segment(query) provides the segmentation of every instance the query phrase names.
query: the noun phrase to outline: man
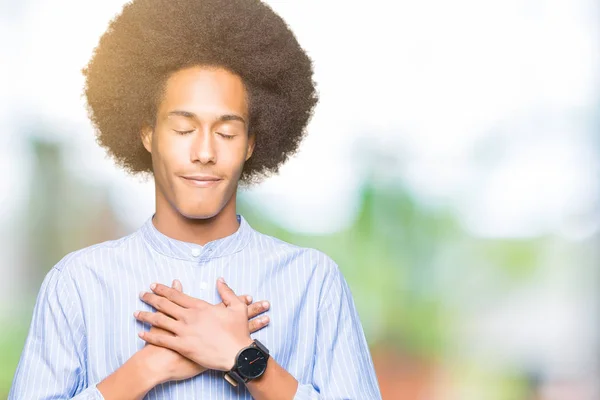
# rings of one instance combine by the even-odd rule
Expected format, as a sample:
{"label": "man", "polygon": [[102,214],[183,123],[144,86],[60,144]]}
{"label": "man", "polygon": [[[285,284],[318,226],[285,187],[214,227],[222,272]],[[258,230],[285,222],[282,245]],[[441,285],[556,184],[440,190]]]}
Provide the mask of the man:
{"label": "man", "polygon": [[[10,393],[9,399],[197,399],[380,399],[380,394],[368,348],[348,285],[333,260],[318,250],[298,247],[254,231],[236,211],[237,184],[251,184],[276,170],[298,147],[317,100],[310,61],[283,20],[259,0],[134,0],[110,23],[85,71],[90,118],[96,126],[98,141],[127,172],[152,174],[156,189],[156,212],[133,234],[67,254],[46,276],[37,299],[30,330]],[[266,306],[240,295],[269,300]],[[269,320],[256,318],[269,309]]]}

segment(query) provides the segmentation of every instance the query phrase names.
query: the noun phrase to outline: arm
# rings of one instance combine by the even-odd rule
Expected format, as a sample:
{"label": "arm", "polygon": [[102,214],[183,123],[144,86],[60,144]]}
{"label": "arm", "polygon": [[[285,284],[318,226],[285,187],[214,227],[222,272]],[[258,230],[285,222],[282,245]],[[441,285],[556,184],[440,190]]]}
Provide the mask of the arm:
{"label": "arm", "polygon": [[[248,312],[241,301],[223,280],[219,280],[216,286],[226,308],[213,306],[202,300],[191,297],[159,284],[151,286],[153,293],[142,294],[142,300],[156,308],[162,309],[175,319],[166,319],[149,312],[141,312],[135,317],[139,320],[150,324],[155,328],[160,328],[162,332],[145,332],[142,338],[150,344],[171,349],[199,364],[221,371],[229,371],[233,367],[235,356],[239,350],[253,342],[250,333],[243,322],[248,319]],[[272,358],[269,358],[265,372],[261,378],[248,383],[248,388],[255,400],[292,399],[297,389],[298,384],[295,378],[282,367]]]}
{"label": "arm", "polygon": [[294,400],[317,399],[382,399],[372,361],[359,317],[348,284],[334,262],[330,261],[333,265],[329,274],[324,283],[318,314],[315,361],[312,382],[300,382]]}
{"label": "arm", "polygon": [[[151,373],[148,362],[154,358],[151,354],[146,351],[147,347],[136,353],[120,367],[114,372],[97,385],[97,389],[101,395],[100,399],[140,400],[155,386],[162,382],[158,379],[159,373]],[[190,371],[194,367],[184,366]],[[164,360],[158,360],[161,361],[160,365],[164,365]],[[189,375],[198,373],[194,371]],[[184,365],[184,362],[179,363]],[[155,355],[160,356],[160,354]]]}
{"label": "arm", "polygon": [[102,396],[95,387],[87,388],[84,360],[85,336],[83,317],[73,281],[64,267],[64,259],[48,272],[43,282],[37,298],[29,331],[8,398],[10,400],[29,399],[34,400],[63,398],[71,398],[79,400],[102,400]]}
{"label": "arm", "polygon": [[260,378],[248,382],[247,387],[251,394],[253,399],[257,400],[286,399],[292,399],[299,388],[297,380],[282,367],[270,356],[267,364],[267,368],[264,373]]}
{"label": "arm", "polygon": [[[164,382],[184,380],[202,373],[207,369],[169,349],[147,344],[112,374],[96,386],[106,400],[140,400],[154,387]],[[268,310],[268,302],[262,301],[254,303],[249,295],[239,296],[239,301],[247,307],[248,321],[247,325],[250,332],[255,332],[268,324],[268,319],[251,319]],[[173,335],[169,332],[157,327],[152,326],[149,333],[160,334]],[[183,294],[183,289],[179,280],[174,280],[172,288]],[[225,304],[221,303],[216,307],[225,308]],[[163,315],[160,311],[153,316]],[[266,303],[267,307],[262,306]]]}
{"label": "arm", "polygon": [[[137,352],[120,367],[96,386],[105,400],[141,400],[153,388],[159,384],[172,379],[177,380],[192,377],[203,372],[204,368],[182,357],[178,354],[170,350],[148,345]],[[182,288],[179,281],[175,280],[172,287],[181,292]],[[159,328],[151,327],[154,332],[163,331]],[[175,369],[177,373],[171,374]]]}

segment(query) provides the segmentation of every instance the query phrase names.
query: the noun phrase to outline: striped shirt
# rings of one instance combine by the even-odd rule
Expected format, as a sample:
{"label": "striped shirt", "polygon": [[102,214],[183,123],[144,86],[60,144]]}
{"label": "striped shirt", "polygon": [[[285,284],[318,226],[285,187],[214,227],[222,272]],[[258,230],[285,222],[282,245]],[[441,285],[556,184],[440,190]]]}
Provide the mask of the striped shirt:
{"label": "striped shirt", "polygon": [[[24,399],[104,399],[96,385],[122,365],[146,343],[136,333],[150,328],[132,317],[135,310],[156,311],[139,299],[138,292],[149,290],[150,283],[159,282],[169,286],[174,279],[180,279],[185,293],[213,304],[222,302],[216,288],[216,279],[222,275],[237,295],[250,294],[257,300],[268,299],[270,322],[265,328],[251,334],[252,339],[258,339],[269,349],[271,356],[299,382],[295,399],[381,399],[372,361],[349,287],[335,262],[321,251],[296,246],[256,231],[238,214],[239,229],[229,236],[201,245],[175,240],[158,231],[150,218],[135,232],[122,238],[97,244],[68,254],[49,271],[43,282],[35,304],[31,325],[9,395],[9,400]],[[188,380],[167,382],[153,388],[144,399],[252,399],[248,389],[240,384],[236,389],[223,379],[223,372],[210,370]]]}

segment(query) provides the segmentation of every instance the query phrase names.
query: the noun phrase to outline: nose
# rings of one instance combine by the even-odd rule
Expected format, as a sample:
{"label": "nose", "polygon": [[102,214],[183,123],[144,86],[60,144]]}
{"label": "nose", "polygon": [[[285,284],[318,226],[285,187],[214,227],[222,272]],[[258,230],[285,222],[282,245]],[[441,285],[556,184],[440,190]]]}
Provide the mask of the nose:
{"label": "nose", "polygon": [[203,164],[214,163],[216,162],[216,152],[214,139],[214,135],[209,131],[202,130],[197,136],[194,140],[193,144],[192,153],[192,162],[198,161]]}

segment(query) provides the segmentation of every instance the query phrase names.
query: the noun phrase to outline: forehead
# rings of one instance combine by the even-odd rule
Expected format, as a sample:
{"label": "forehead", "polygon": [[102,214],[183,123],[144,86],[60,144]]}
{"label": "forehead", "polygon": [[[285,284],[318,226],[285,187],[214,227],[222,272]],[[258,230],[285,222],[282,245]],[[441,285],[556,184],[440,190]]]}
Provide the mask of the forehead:
{"label": "forehead", "polygon": [[247,116],[248,111],[246,90],[242,80],[239,76],[223,68],[197,66],[180,70],[172,74],[167,80],[159,111],[163,115],[175,109],[180,109],[200,115],[221,115],[225,113],[233,113]]}

